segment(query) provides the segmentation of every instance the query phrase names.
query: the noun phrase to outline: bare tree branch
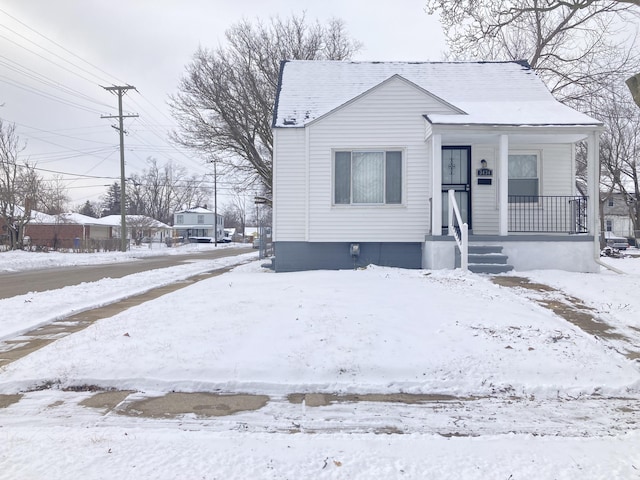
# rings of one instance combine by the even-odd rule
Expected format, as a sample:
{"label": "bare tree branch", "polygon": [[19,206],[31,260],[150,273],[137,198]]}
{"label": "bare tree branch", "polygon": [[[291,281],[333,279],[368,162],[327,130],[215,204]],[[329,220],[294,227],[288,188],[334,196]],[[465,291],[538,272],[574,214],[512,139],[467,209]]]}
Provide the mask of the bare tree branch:
{"label": "bare tree branch", "polygon": [[172,139],[179,144],[195,150],[205,157],[215,157],[221,159],[237,173],[244,176],[246,185],[259,185],[265,193],[271,193],[272,177],[272,139],[271,123],[281,60],[302,59],[308,60],[319,59],[345,60],[360,49],[360,44],[350,39],[341,20],[334,19],[325,24],[307,22],[304,14],[286,19],[272,18],[269,23],[243,21],[230,28],[226,33],[227,45],[216,49],[199,48],[179,85],[178,93],[170,97],[169,104],[180,128],[172,133]]}
{"label": "bare tree branch", "polygon": [[636,45],[636,32],[628,28],[628,20],[636,20],[639,13],[638,2],[624,2],[609,0],[569,0],[565,1],[537,0],[427,0],[427,12],[439,14],[453,58],[483,60],[527,60],[558,100],[574,105],[598,93],[603,84],[620,81],[621,76],[640,69],[640,55]]}

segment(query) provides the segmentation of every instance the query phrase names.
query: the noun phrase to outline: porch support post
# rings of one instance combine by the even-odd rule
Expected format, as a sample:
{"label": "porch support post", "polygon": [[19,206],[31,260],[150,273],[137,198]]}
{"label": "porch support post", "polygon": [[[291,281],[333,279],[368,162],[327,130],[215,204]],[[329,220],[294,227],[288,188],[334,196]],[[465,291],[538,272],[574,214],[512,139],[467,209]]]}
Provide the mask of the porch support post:
{"label": "porch support post", "polygon": [[502,134],[499,138],[498,161],[499,172],[498,173],[498,198],[499,220],[499,236],[508,236],[508,156],[509,144],[508,135]]}
{"label": "porch support post", "polygon": [[588,191],[589,199],[587,203],[587,213],[589,221],[589,233],[594,236],[594,247],[599,256],[600,246],[599,241],[600,221],[599,217],[600,185],[599,187],[600,175],[599,146],[599,134],[597,131],[589,134],[587,141],[587,169]]}
{"label": "porch support post", "polygon": [[432,157],[433,161],[432,172],[432,196],[431,209],[432,207],[431,218],[432,230],[431,234],[434,236],[438,236],[442,235],[442,138],[441,134],[432,134]]}

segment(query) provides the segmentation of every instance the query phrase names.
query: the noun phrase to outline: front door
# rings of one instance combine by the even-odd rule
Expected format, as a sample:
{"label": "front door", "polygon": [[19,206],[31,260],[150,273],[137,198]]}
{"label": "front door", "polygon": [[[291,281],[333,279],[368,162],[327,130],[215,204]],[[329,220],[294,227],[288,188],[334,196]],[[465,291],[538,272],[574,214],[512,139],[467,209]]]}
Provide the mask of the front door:
{"label": "front door", "polygon": [[448,190],[453,189],[463,222],[468,224],[470,230],[471,228],[471,197],[470,193],[471,179],[471,146],[442,146],[442,224],[443,228],[447,229],[448,223]]}

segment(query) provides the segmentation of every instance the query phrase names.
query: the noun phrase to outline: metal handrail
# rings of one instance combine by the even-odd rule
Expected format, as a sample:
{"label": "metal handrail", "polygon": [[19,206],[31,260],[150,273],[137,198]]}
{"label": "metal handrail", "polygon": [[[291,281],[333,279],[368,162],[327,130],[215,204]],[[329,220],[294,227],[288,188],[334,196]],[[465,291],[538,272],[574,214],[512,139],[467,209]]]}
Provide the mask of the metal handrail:
{"label": "metal handrail", "polygon": [[[461,255],[461,268],[464,272],[468,270],[468,223],[463,223],[457,202],[455,198],[455,191],[451,188],[448,192],[448,234],[454,238]],[[455,215],[455,221],[457,225],[454,224],[454,213]]]}
{"label": "metal handrail", "polygon": [[588,232],[587,205],[588,197],[582,196],[510,196],[508,197],[509,207],[509,232],[556,233],[580,234]]}

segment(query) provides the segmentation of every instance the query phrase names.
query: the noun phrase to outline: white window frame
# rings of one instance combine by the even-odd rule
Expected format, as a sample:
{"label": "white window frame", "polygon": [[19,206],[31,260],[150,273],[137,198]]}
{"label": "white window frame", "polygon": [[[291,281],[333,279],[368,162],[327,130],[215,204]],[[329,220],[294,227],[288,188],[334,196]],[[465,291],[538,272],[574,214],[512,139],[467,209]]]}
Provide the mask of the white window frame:
{"label": "white window frame", "polygon": [[177,225],[181,225],[184,224],[184,215],[182,214],[177,214],[176,217],[176,223]]}
{"label": "white window frame", "polygon": [[[404,205],[406,194],[406,148],[398,147],[381,148],[377,147],[375,148],[337,148],[332,150],[331,158],[332,163],[331,176],[331,202],[334,207],[344,208],[345,207],[377,206],[386,207],[395,207]],[[336,154],[345,152],[352,153],[382,153],[384,156],[383,179],[383,202],[366,203],[353,201],[353,177],[351,176],[349,189],[350,199],[348,203],[337,203],[335,198],[336,194]],[[386,189],[386,154],[389,152],[400,152],[400,202],[388,203],[386,201],[387,194]],[[350,171],[353,172],[353,165]],[[353,156],[350,161],[353,162]]]}
{"label": "white window frame", "polygon": [[197,214],[197,224],[199,225],[203,225],[205,223],[204,218],[205,217],[204,214]]}
{"label": "white window frame", "polygon": [[[541,151],[537,150],[514,150],[508,152],[508,157],[515,156],[529,156],[536,155],[536,165],[537,193],[537,197],[542,196],[542,155]],[[524,177],[522,178],[513,178],[514,179],[528,179],[534,177]],[[538,204],[537,200],[536,201],[526,202],[532,204]],[[511,175],[507,177],[507,182],[512,179]],[[514,195],[508,189],[508,196]]]}

